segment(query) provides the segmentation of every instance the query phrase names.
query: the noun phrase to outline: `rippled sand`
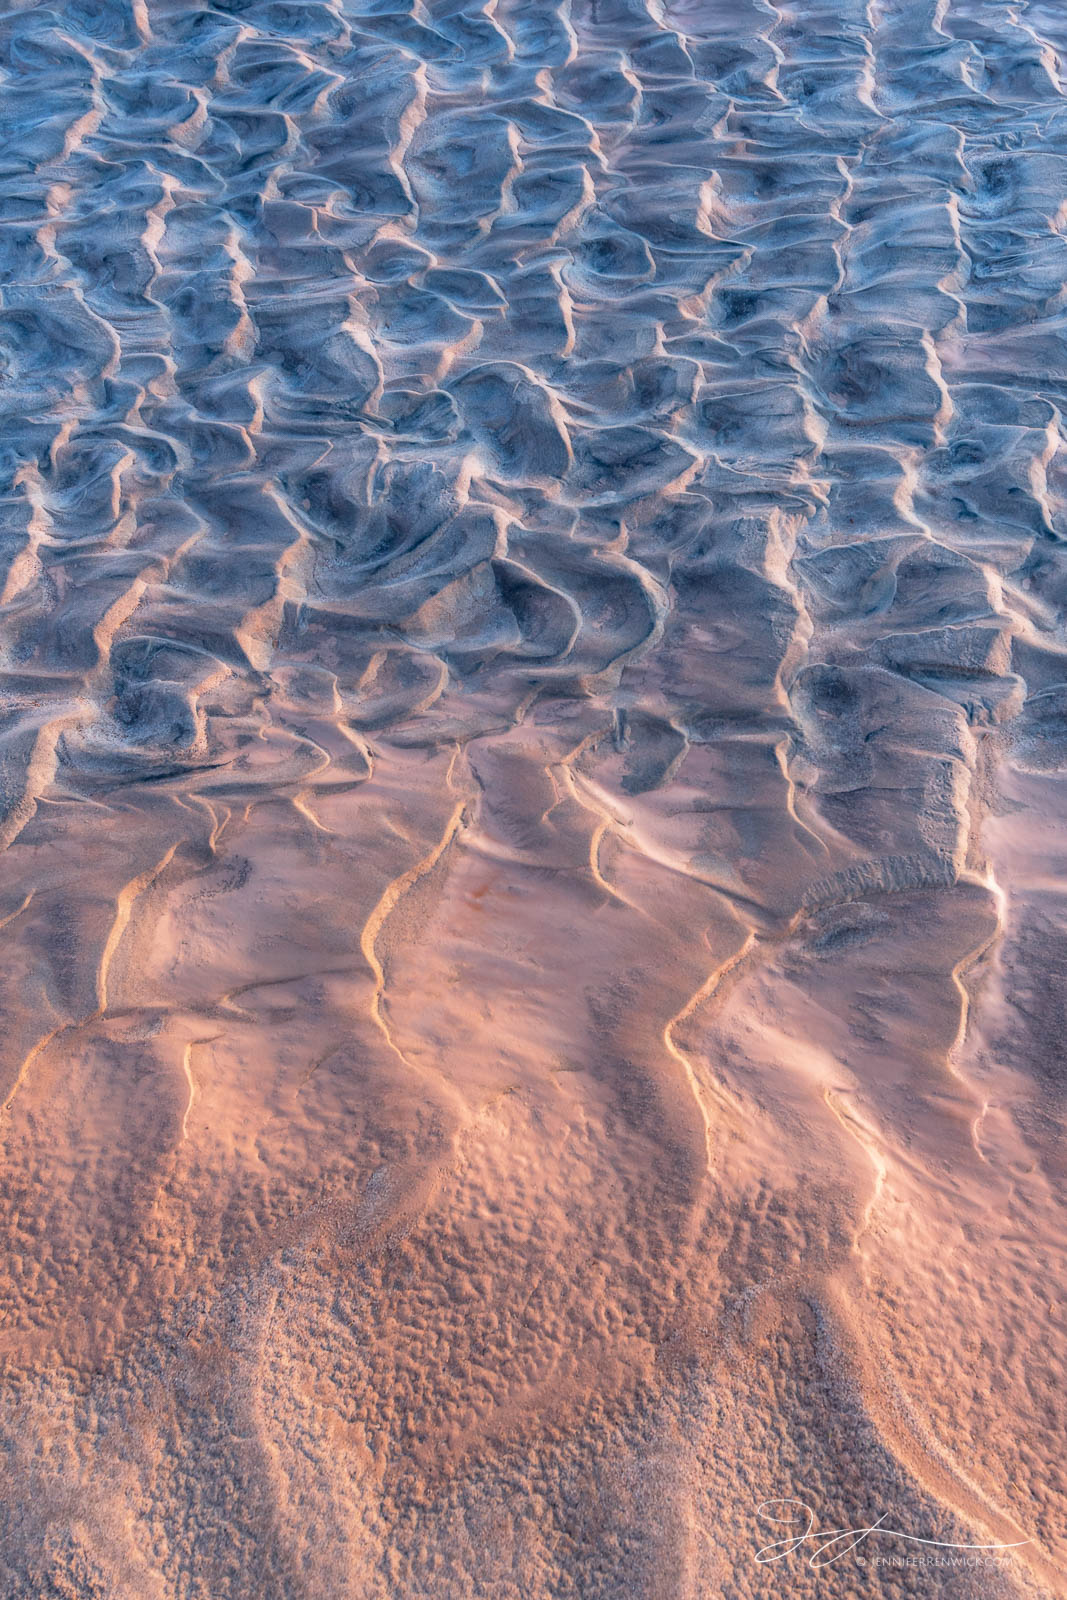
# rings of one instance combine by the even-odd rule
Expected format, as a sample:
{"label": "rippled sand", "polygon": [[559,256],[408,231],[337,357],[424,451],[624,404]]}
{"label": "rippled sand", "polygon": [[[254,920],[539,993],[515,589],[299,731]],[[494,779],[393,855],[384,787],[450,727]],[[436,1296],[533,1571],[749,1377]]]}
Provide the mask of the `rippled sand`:
{"label": "rippled sand", "polygon": [[[14,1600],[736,1600],[775,1595],[1021,1598],[1064,1595],[1063,1045],[1067,1030],[1067,350],[1067,10],[1049,0],[804,0],[333,0],[8,0],[0,24],[6,142],[0,167],[2,1148],[0,1309],[3,1595]],[[941,1545],[1015,1545],[950,1565],[945,1550],[879,1535],[819,1572],[807,1544],[770,1563],[756,1553],[783,1534],[757,1508],[792,1496],[826,1529],[885,1525]]]}

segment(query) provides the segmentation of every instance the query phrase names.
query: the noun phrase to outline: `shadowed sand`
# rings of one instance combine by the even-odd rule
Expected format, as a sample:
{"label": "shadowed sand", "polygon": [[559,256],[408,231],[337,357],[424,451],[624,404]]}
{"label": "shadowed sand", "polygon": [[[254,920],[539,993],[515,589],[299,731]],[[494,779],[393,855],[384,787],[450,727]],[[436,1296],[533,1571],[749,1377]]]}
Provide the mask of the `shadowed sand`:
{"label": "shadowed sand", "polygon": [[[13,1600],[754,1600],[781,1594],[1011,1600],[1064,1595],[1063,1039],[1067,1030],[1067,492],[1063,285],[1067,269],[1067,12],[1000,0],[678,0],[218,0],[13,0],[0,20],[5,142],[0,171],[0,996],[2,1591]],[[942,1545],[1015,1547],[962,1565],[885,1562],[931,1549],[882,1538],[818,1572],[806,1547],[768,1564],[764,1500],[805,1502],[825,1529],[887,1525]]]}

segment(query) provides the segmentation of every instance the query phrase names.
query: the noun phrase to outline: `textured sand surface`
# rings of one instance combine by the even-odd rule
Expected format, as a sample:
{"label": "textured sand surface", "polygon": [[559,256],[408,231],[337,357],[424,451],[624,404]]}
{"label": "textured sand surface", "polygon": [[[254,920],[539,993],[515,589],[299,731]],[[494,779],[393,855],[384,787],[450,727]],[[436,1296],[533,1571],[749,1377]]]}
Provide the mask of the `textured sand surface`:
{"label": "textured sand surface", "polygon": [[[0,18],[0,1006],[0,1590],[5,1600],[743,1600],[782,1594],[1020,1600],[1065,1595],[1063,1049],[1067,1027],[1067,8],[1050,0],[570,0],[7,0]],[[884,1524],[943,1546],[1015,1545],[994,1557],[876,1535],[829,1567],[755,1557],[783,1533],[758,1506],[798,1498],[826,1530]]]}

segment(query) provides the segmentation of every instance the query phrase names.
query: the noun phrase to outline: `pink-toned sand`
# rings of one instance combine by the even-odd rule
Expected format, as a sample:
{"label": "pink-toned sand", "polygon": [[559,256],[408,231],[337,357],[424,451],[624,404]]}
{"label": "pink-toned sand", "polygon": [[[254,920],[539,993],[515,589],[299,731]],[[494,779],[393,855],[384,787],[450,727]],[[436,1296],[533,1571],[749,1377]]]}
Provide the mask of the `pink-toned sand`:
{"label": "pink-toned sand", "polygon": [[[1063,1052],[1067,1023],[1067,500],[1063,433],[1067,14],[1049,2],[549,0],[305,0],[58,0],[5,7],[0,34],[8,138],[0,168],[0,1006],[0,1597],[9,1600],[753,1600],[775,1595],[1030,1600],[1065,1595]],[[822,1565],[816,1534],[879,1527]]]}

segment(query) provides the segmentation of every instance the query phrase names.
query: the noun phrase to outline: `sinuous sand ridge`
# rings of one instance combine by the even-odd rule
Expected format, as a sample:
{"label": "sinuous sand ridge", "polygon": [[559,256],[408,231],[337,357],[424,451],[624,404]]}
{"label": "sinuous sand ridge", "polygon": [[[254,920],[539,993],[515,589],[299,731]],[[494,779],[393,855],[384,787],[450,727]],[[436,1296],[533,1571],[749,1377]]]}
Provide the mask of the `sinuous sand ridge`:
{"label": "sinuous sand ridge", "polygon": [[[1067,937],[1067,9],[1051,0],[94,0],[7,0],[0,16],[0,1162],[0,1593],[4,1600],[699,1600],[802,1596],[1031,1600],[1066,1595],[1063,1102]],[[817,1560],[802,1504],[819,1530],[881,1528],[831,1564]]]}

